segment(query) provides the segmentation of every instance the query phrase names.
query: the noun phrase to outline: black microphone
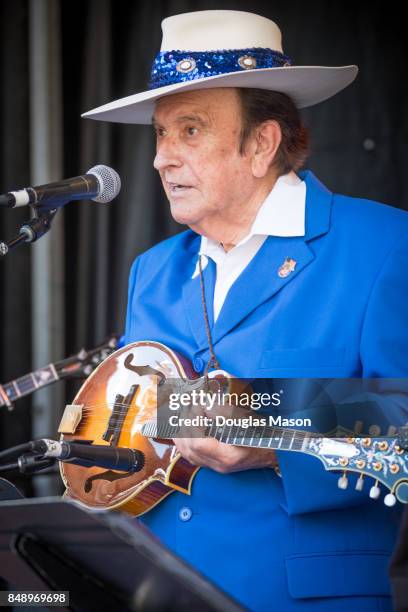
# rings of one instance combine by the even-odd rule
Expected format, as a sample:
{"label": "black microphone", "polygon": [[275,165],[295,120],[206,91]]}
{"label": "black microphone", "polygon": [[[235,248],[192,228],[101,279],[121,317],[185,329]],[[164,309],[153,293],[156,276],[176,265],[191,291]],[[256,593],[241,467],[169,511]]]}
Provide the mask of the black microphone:
{"label": "black microphone", "polygon": [[34,187],[30,187],[0,195],[0,207],[6,207],[13,208],[27,205],[45,209],[53,209],[58,208],[73,200],[89,199],[101,203],[108,203],[120,193],[121,181],[117,172],[108,166],[98,165],[92,168],[84,175]]}
{"label": "black microphone", "polygon": [[141,470],[144,465],[144,453],[136,449],[121,448],[105,445],[94,445],[88,442],[79,442],[57,441],[46,439],[43,439],[32,442],[32,449],[41,453],[43,457],[55,458],[60,461],[71,463],[87,467],[94,466],[115,470],[127,472],[136,472]]}

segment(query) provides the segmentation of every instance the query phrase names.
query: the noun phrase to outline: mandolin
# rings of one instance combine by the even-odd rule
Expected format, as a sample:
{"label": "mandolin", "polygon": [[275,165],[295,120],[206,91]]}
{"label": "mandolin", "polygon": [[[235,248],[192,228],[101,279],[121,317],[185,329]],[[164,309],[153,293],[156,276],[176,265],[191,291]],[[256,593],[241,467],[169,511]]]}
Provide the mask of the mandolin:
{"label": "mandolin", "polygon": [[[66,496],[93,509],[120,510],[136,516],[144,514],[174,491],[190,494],[194,477],[200,467],[192,465],[179,454],[171,439],[172,431],[167,427],[162,431],[158,426],[157,388],[166,380],[180,380],[184,387],[198,388],[202,383],[187,360],[164,345],[154,341],[144,341],[127,345],[112,354],[98,366],[81,387],[72,404],[66,407],[59,428],[60,440],[140,450],[144,458],[142,468],[137,471],[127,472],[60,461],[61,475],[66,487]],[[396,437],[387,436],[373,438],[347,437],[335,439],[292,429],[275,427],[254,430],[253,435],[243,434],[239,427],[218,427],[214,424],[207,428],[206,434],[228,444],[306,453],[320,459],[326,470],[341,471],[338,486],[344,490],[348,484],[347,472],[356,472],[359,476],[355,487],[361,491],[364,476],[372,477],[375,481],[369,496],[376,499],[380,494],[380,483],[391,492],[383,498],[386,505],[393,506],[397,499],[403,503],[408,503],[408,461],[407,444]],[[209,374],[209,382],[224,391],[241,393],[244,387],[242,382],[217,369]]]}

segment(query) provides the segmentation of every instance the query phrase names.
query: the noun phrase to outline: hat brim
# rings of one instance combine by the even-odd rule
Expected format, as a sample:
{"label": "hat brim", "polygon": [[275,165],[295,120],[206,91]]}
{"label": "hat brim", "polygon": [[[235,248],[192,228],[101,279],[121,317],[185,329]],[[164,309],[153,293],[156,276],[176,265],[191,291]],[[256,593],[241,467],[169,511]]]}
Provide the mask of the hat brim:
{"label": "hat brim", "polygon": [[184,91],[226,87],[258,88],[285,93],[292,98],[298,108],[311,106],[330,98],[353,82],[358,72],[358,67],[354,65],[338,67],[306,66],[293,66],[277,68],[268,68],[229,73],[170,85],[131,95],[111,102],[82,114],[84,118],[120,123],[137,124],[151,124],[156,101],[164,96],[175,94]]}

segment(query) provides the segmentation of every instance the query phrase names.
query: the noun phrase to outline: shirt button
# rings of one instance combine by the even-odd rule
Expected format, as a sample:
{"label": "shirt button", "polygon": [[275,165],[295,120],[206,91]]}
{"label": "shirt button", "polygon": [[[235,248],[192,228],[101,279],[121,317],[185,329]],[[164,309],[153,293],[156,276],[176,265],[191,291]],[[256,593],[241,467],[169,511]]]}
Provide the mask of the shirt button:
{"label": "shirt button", "polygon": [[196,372],[199,373],[203,370],[204,364],[204,360],[199,357],[195,357],[193,361],[193,367]]}
{"label": "shirt button", "polygon": [[184,522],[190,520],[192,516],[193,513],[191,508],[187,507],[182,507],[179,512],[179,516],[180,520]]}

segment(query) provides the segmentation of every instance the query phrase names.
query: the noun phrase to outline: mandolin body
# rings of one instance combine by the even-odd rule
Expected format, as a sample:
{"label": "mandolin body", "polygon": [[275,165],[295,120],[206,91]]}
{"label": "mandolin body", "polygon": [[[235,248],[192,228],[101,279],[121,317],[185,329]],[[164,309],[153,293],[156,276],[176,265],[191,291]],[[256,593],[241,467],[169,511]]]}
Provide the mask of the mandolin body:
{"label": "mandolin body", "polygon": [[126,472],[97,467],[86,467],[69,463],[60,463],[60,471],[66,487],[65,496],[93,509],[121,510],[135,516],[143,515],[175,490],[189,494],[194,476],[198,469],[180,456],[171,440],[151,439],[140,434],[141,427],[156,418],[157,405],[157,385],[161,377],[170,378],[195,379],[197,375],[187,360],[160,343],[145,341],[127,345],[110,356],[95,370],[80,389],[71,406],[67,407],[60,425],[61,440],[72,441],[90,441],[95,444],[137,449],[144,453],[144,467],[138,472]]}

